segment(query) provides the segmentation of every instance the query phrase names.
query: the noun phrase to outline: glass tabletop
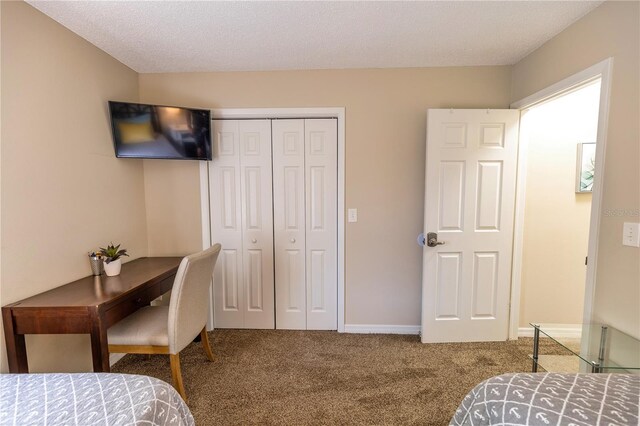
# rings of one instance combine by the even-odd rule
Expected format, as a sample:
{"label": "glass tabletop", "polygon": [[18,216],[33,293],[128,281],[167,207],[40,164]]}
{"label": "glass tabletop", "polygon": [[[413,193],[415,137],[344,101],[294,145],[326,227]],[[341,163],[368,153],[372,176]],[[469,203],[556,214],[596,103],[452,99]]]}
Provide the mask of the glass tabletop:
{"label": "glass tabletop", "polygon": [[640,370],[640,340],[639,340],[608,325],[591,323],[582,325],[582,339],[568,338],[558,334],[559,325],[555,324],[545,324],[529,323],[535,328],[539,329],[541,337],[548,337],[591,366],[597,365],[600,369],[611,372],[618,370]]}

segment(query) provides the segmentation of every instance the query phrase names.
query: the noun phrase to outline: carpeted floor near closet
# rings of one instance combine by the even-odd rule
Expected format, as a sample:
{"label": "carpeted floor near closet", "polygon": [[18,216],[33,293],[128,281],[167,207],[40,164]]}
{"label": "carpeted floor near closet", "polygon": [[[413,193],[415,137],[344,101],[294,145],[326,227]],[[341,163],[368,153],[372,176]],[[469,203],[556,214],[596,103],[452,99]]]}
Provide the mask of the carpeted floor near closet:
{"label": "carpeted floor near closet", "polygon": [[[263,330],[215,330],[210,336],[217,359],[214,363],[207,361],[200,343],[193,343],[181,353],[182,372],[188,397],[188,404],[198,425],[244,425],[249,424],[272,425],[370,425],[393,424],[446,425],[465,394],[482,380],[501,373],[530,371],[531,362],[527,355],[531,350],[532,339],[496,343],[420,344],[418,336],[339,334],[335,332]],[[172,383],[168,356],[127,355],[111,369],[115,372],[148,375]]]}

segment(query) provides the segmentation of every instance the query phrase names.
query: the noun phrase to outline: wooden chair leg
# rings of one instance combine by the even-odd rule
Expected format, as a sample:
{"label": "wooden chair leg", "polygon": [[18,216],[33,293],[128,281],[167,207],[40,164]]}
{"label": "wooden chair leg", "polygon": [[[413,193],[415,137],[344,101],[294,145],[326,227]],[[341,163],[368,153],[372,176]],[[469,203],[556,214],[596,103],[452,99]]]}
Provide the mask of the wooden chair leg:
{"label": "wooden chair leg", "polygon": [[200,334],[203,347],[207,357],[211,362],[215,362],[215,357],[211,349],[206,328],[203,328]]}
{"label": "wooden chair leg", "polygon": [[170,362],[173,382],[174,386],[185,402],[187,401],[186,393],[183,384],[180,366],[179,354],[169,354],[170,358]]}

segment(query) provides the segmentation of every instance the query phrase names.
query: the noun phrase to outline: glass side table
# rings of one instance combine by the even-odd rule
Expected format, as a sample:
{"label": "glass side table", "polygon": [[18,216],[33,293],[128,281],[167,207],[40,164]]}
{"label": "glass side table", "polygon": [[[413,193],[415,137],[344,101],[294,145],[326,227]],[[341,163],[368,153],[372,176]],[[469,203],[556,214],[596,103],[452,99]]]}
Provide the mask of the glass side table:
{"label": "glass side table", "polygon": [[549,338],[564,348],[577,358],[582,367],[581,371],[590,371],[594,373],[609,372],[633,372],[640,373],[640,341],[612,327],[601,324],[582,324],[582,337],[580,341],[563,337],[557,333],[558,325],[529,323],[534,329],[533,355],[532,372],[537,372],[539,366],[549,371],[545,366],[539,354],[539,344],[540,334]]}

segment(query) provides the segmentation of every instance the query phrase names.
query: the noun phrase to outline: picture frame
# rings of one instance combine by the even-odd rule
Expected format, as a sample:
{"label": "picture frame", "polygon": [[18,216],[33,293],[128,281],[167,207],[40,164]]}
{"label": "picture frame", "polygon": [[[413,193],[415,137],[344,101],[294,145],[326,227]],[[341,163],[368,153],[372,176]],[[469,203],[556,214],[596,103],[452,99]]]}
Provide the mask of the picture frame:
{"label": "picture frame", "polygon": [[593,182],[595,171],[595,162],[596,142],[589,142],[587,143],[577,143],[577,150],[576,174],[575,191],[577,193],[591,193],[593,190]]}

